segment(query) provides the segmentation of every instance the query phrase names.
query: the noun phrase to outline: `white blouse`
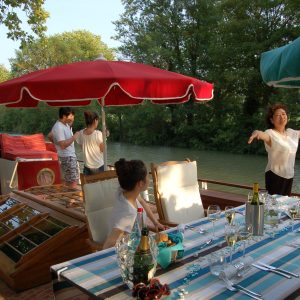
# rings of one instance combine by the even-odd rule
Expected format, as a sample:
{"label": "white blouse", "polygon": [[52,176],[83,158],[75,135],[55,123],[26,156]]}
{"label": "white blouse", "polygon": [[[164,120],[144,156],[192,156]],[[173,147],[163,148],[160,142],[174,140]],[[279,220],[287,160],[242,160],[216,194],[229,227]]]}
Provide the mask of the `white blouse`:
{"label": "white blouse", "polygon": [[[111,223],[110,225],[111,229],[116,228],[121,230],[127,233],[131,233],[137,214],[137,207],[142,207],[142,206],[138,200],[137,198],[136,201],[136,207],[133,206],[125,197],[121,188],[119,188],[116,201],[112,212]],[[146,215],[144,210],[143,214],[144,220],[146,220]]]}
{"label": "white blouse", "polygon": [[94,130],[93,134],[88,135],[84,134],[84,130],[81,130],[79,135],[77,139],[77,143],[82,146],[83,157],[84,163],[85,166],[92,169],[96,169],[100,167],[104,164],[103,155],[103,154],[100,149],[100,144],[104,142],[103,141],[102,132],[98,130]]}
{"label": "white blouse", "polygon": [[271,148],[265,142],[265,147],[268,154],[268,163],[266,167],[266,172],[270,170],[277,175],[284,178],[289,179],[294,177],[294,171],[295,159],[298,146],[299,136],[299,131],[288,128],[286,131],[286,135],[281,134],[275,130],[269,129],[265,131],[271,138]]}

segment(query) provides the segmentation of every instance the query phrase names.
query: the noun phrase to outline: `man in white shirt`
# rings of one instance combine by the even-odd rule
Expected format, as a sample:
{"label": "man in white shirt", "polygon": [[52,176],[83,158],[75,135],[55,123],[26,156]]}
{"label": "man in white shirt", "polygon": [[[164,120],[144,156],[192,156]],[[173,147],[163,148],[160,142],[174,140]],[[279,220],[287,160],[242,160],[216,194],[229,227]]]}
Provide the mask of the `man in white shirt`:
{"label": "man in white shirt", "polygon": [[74,135],[70,126],[74,120],[74,111],[69,107],[61,107],[59,110],[59,119],[57,120],[48,136],[48,137],[55,145],[59,158],[66,186],[74,187],[77,185],[79,178],[79,174],[76,154],[75,151],[74,142],[78,136],[79,132],[76,132]]}

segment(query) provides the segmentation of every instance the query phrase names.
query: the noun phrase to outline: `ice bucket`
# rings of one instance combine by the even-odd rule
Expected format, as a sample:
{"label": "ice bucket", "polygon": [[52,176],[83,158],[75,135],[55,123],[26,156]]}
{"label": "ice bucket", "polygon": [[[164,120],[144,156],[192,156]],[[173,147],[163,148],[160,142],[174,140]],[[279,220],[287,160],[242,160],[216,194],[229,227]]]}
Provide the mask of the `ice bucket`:
{"label": "ice bucket", "polygon": [[256,236],[261,236],[263,235],[264,227],[264,204],[262,203],[259,205],[253,205],[248,202],[247,204],[246,202],[246,217],[245,217],[247,226],[248,225],[251,224],[253,229],[253,235]]}

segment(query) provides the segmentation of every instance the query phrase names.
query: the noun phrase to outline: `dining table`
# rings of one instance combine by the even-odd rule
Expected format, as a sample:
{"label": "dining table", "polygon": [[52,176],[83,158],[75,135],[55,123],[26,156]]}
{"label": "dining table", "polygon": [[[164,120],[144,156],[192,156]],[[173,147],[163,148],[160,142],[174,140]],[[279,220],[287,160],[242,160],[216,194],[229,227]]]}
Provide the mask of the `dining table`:
{"label": "dining table", "polygon": [[[215,222],[215,239],[211,240],[212,234],[212,223],[205,217],[185,225],[184,238],[184,254],[182,258],[173,262],[165,269],[158,267],[154,276],[163,284],[168,284],[171,294],[163,297],[164,300],[187,299],[211,299],[215,300],[232,299],[251,299],[239,291],[230,291],[222,279],[210,273],[209,258],[212,254],[229,256],[228,247],[224,237],[224,229],[227,222],[223,211],[219,220]],[[51,271],[53,279],[53,290],[55,295],[63,292],[64,288],[68,289],[75,288],[90,299],[105,299],[118,300],[133,299],[132,292],[123,281],[121,277],[115,248],[107,249],[51,266]],[[267,264],[296,274],[300,274],[300,220],[295,220],[292,233],[291,219],[286,213],[282,213],[275,234],[266,233],[262,236],[254,236],[246,241],[245,258],[250,257],[255,262],[263,262]],[[250,265],[245,273],[237,279],[238,284],[254,292],[262,295],[262,299],[278,300],[285,299],[296,299],[300,294],[300,279],[294,276],[288,278],[269,271],[262,270]],[[241,243],[237,243],[232,258],[232,265],[238,264],[243,255],[243,248]],[[245,205],[236,207],[235,222],[240,223],[244,222],[245,216]],[[168,231],[176,231],[175,227]]]}

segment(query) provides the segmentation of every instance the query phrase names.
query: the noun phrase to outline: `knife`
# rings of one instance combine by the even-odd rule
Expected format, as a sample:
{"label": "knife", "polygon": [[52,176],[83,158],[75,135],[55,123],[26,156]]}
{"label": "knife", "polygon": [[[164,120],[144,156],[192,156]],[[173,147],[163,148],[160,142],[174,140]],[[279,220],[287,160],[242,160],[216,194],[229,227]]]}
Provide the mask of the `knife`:
{"label": "knife", "polygon": [[268,265],[262,262],[258,262],[256,263],[265,267],[273,270],[277,270],[283,273],[293,276],[297,278],[299,278],[299,274],[296,274],[292,272],[290,272],[286,270],[279,268],[277,268],[271,265]]}
{"label": "knife", "polygon": [[261,270],[268,271],[268,272],[272,272],[285,277],[289,279],[291,279],[291,276],[281,272],[280,271],[267,268],[260,265],[254,264],[251,265]]}

